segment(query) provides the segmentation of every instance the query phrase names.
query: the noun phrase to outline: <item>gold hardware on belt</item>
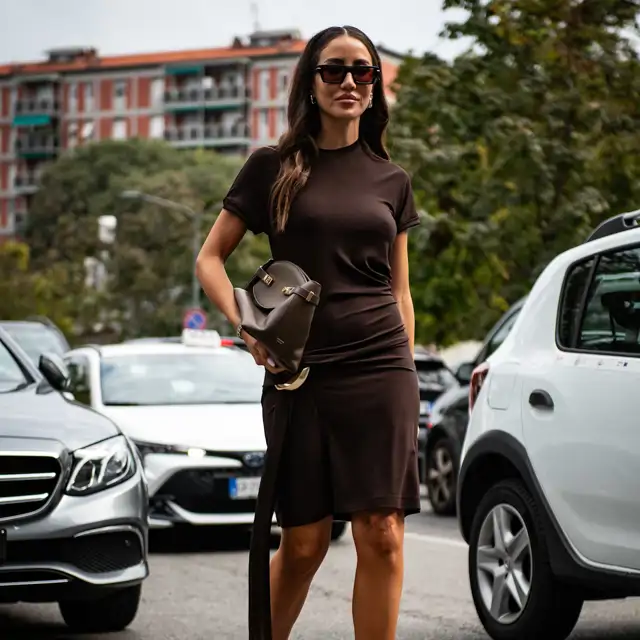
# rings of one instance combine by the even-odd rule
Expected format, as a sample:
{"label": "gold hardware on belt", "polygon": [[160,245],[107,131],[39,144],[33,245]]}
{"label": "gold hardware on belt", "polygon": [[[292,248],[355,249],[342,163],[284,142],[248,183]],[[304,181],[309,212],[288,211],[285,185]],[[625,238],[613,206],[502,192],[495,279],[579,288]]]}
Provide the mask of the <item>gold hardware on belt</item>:
{"label": "gold hardware on belt", "polygon": [[277,390],[293,391],[301,387],[304,383],[309,375],[310,369],[309,367],[305,367],[287,382],[280,384],[276,384],[274,385]]}

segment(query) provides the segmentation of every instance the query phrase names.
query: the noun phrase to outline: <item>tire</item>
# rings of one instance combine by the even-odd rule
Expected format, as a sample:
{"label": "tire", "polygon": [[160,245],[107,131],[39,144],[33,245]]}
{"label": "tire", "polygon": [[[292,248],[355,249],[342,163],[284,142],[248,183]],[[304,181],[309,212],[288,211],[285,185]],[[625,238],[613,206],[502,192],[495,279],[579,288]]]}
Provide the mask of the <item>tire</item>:
{"label": "tire", "polygon": [[59,602],[59,607],[62,617],[69,628],[78,632],[102,633],[122,631],[132,623],[136,616],[141,596],[141,584],[119,590],[112,594],[96,600],[76,600]]}
{"label": "tire", "polygon": [[[538,509],[533,499],[519,480],[505,480],[490,488],[478,506],[472,524],[469,547],[469,576],[472,595],[478,616],[489,636],[495,640],[565,640],[575,627],[583,607],[583,598],[580,591],[559,582],[552,573],[546,541],[545,529]],[[500,600],[493,597],[496,579],[489,569],[506,576],[504,597]],[[495,523],[502,523],[497,527],[508,534],[499,537],[503,540],[507,537],[506,549],[511,553],[504,553],[496,546]],[[511,594],[515,592],[521,597],[520,606]],[[484,549],[481,553],[481,563],[478,557],[478,549]],[[491,611],[492,604],[496,604],[496,610]]]}
{"label": "tire", "polygon": [[428,492],[428,499],[435,514],[443,516],[455,515],[456,509],[456,498],[457,476],[456,460],[451,441],[445,437],[441,437],[427,450],[426,471],[426,477],[425,481]]}
{"label": "tire", "polygon": [[342,521],[334,521],[332,525],[331,538],[332,541],[336,541],[341,538],[344,534],[347,527],[347,523]]}

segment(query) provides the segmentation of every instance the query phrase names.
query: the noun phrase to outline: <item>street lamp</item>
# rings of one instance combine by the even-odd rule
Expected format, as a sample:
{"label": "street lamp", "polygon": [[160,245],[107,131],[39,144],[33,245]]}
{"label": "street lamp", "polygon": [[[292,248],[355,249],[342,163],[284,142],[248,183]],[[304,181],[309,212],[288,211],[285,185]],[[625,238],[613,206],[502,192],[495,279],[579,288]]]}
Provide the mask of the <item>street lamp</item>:
{"label": "street lamp", "polygon": [[197,212],[189,206],[167,199],[161,197],[148,194],[135,190],[125,190],[120,194],[123,199],[141,200],[168,209],[172,209],[182,213],[192,220],[193,229],[192,238],[193,265],[192,270],[192,306],[197,309],[200,305],[200,286],[197,278],[195,269],[197,257],[200,250],[200,232],[201,228],[202,212]]}

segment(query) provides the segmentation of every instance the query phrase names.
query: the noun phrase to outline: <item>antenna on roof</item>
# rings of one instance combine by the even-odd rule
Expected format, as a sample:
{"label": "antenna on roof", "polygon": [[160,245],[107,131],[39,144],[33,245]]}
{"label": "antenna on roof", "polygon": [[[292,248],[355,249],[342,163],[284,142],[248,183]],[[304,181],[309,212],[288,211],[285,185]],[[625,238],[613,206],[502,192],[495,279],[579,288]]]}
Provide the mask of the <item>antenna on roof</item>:
{"label": "antenna on roof", "polygon": [[260,30],[259,13],[259,7],[257,2],[251,2],[250,6],[253,19],[253,31],[256,32]]}

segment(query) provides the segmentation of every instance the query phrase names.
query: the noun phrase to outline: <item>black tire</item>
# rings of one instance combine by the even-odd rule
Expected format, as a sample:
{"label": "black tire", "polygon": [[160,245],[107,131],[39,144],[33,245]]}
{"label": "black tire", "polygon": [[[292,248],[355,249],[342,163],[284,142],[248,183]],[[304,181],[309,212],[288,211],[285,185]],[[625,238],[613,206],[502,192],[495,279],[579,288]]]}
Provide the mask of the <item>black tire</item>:
{"label": "black tire", "polygon": [[59,602],[59,607],[62,617],[69,628],[78,632],[102,633],[122,631],[131,624],[136,617],[141,596],[141,584],[122,589],[102,598],[94,600],[72,600]]}
{"label": "black tire", "polygon": [[[445,437],[440,437],[427,451],[425,484],[428,492],[428,499],[435,514],[443,516],[451,516],[456,514],[457,466],[456,459],[451,441]],[[444,474],[441,468],[443,463],[450,465],[450,471]]]}
{"label": "black tire", "polygon": [[[484,496],[475,513],[471,530],[469,549],[469,576],[472,595],[478,616],[489,636],[494,640],[565,640],[571,633],[578,621],[583,605],[583,598],[580,591],[558,581],[553,574],[549,560],[544,524],[534,500],[519,480],[505,480],[492,487]],[[477,553],[483,524],[494,508],[502,504],[520,517],[528,533],[529,547],[530,588],[528,598],[516,620],[504,622],[497,620],[488,609],[481,594],[477,566]]]}
{"label": "black tire", "polygon": [[331,538],[332,541],[336,541],[342,537],[346,531],[347,523],[343,521],[334,521],[332,525]]}

